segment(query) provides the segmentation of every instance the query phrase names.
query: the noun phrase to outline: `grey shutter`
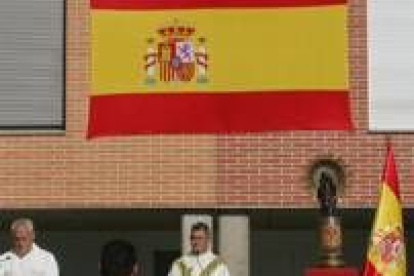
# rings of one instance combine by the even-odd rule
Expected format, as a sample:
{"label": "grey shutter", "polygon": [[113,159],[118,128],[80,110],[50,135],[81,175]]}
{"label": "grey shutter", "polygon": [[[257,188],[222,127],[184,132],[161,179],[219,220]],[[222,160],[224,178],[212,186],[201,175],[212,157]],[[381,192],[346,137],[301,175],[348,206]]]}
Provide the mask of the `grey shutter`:
{"label": "grey shutter", "polygon": [[0,0],[0,130],[11,130],[16,129],[20,130],[53,129],[64,130],[64,4],[65,0]]}

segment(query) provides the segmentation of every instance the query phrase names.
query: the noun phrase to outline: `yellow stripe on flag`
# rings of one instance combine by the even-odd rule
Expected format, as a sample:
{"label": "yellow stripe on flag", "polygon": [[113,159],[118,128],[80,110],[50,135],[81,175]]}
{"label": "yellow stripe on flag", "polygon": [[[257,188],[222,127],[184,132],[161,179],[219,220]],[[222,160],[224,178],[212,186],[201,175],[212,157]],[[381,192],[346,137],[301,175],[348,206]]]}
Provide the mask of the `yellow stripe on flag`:
{"label": "yellow stripe on flag", "polygon": [[402,214],[401,208],[399,200],[395,196],[395,194],[385,182],[383,188],[381,199],[381,204],[378,208],[376,220],[374,223],[375,227],[373,228],[381,229],[388,225],[401,224],[401,221],[395,218],[400,218]]}
{"label": "yellow stripe on flag", "polygon": [[[142,93],[155,92],[171,93],[188,91],[223,92],[294,90],[309,90],[318,89],[343,90],[348,88],[346,19],[346,5],[298,8],[283,8],[225,9],[133,11],[119,10],[91,10],[92,94],[99,95],[130,92]],[[151,87],[145,83],[146,74],[145,67],[149,38],[153,38],[157,44],[161,39],[157,30],[170,24],[187,25],[195,28],[193,39],[195,49],[199,37],[205,38],[205,46],[208,56],[208,82],[201,84],[195,81],[183,82],[159,82]]]}

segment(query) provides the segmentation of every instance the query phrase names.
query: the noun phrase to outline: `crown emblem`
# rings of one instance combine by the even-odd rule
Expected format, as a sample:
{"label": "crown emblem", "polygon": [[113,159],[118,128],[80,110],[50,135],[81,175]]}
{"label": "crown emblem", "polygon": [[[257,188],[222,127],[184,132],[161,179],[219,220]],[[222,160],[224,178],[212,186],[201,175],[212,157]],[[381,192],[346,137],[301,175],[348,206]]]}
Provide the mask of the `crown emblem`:
{"label": "crown emblem", "polygon": [[163,37],[167,37],[169,38],[171,37],[179,39],[180,38],[186,38],[191,36],[195,31],[196,30],[192,27],[186,26],[179,26],[173,25],[171,26],[170,26],[158,29],[158,34]]}
{"label": "crown emblem", "polygon": [[159,82],[191,82],[196,76],[196,81],[200,83],[204,83],[208,81],[207,74],[207,61],[208,57],[205,44],[206,40],[204,37],[195,38],[196,30],[193,26],[184,24],[179,24],[176,19],[173,24],[160,28],[155,31],[158,37],[147,39],[147,51],[144,57],[145,63],[144,69],[146,76],[145,83],[149,85]]}

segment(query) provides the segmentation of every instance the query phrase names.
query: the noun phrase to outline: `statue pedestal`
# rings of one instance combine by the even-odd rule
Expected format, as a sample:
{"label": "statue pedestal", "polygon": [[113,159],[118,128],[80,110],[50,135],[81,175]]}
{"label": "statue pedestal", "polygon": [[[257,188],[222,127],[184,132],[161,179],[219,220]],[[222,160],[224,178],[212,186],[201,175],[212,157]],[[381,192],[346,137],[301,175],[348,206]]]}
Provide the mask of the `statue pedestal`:
{"label": "statue pedestal", "polygon": [[305,269],[304,276],[358,276],[358,271],[356,268],[350,267],[313,267]]}
{"label": "statue pedestal", "polygon": [[321,253],[321,267],[344,267],[344,262],[342,259],[342,240],[341,221],[339,217],[331,215],[329,216],[322,216],[320,224],[320,231]]}

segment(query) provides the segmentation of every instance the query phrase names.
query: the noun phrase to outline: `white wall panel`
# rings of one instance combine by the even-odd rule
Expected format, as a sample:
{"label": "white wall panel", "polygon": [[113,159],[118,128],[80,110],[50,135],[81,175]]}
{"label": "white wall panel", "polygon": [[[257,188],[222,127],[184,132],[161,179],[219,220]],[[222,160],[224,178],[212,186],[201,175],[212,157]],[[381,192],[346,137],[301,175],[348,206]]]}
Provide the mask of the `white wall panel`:
{"label": "white wall panel", "polygon": [[373,131],[401,131],[414,132],[414,1],[410,0],[368,0],[368,46],[369,58],[368,56],[369,70],[368,76],[369,84],[369,128]]}

